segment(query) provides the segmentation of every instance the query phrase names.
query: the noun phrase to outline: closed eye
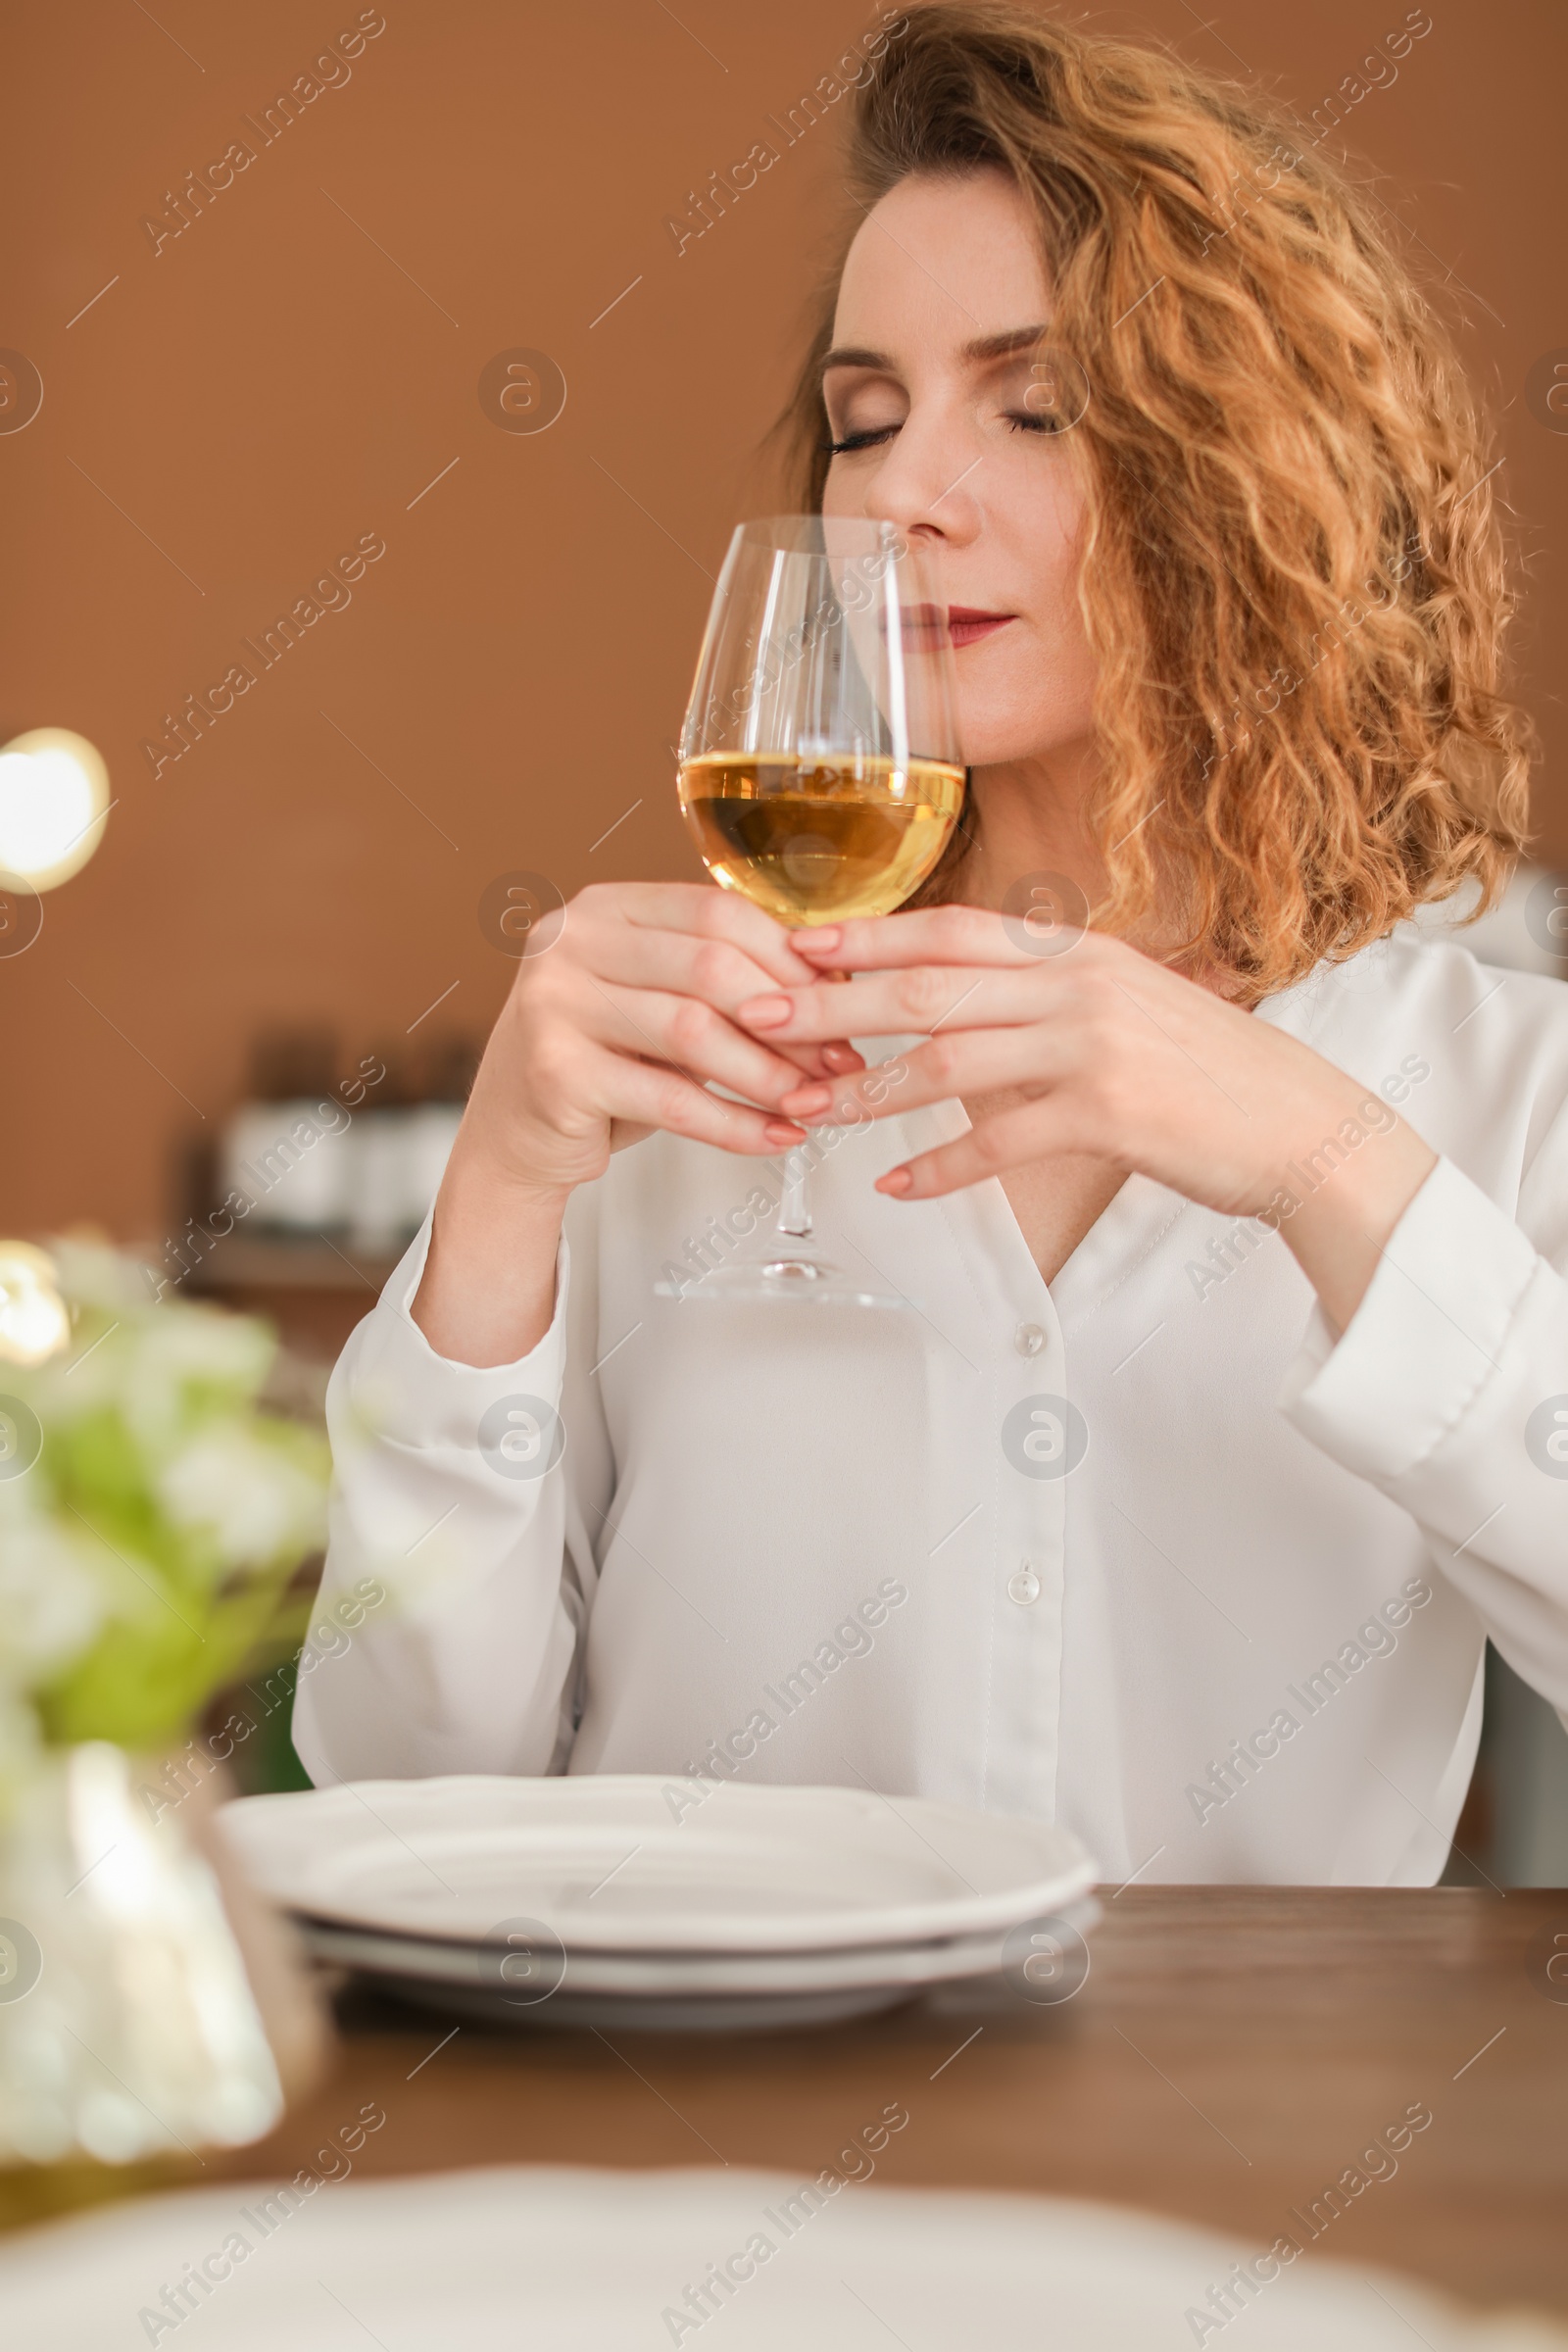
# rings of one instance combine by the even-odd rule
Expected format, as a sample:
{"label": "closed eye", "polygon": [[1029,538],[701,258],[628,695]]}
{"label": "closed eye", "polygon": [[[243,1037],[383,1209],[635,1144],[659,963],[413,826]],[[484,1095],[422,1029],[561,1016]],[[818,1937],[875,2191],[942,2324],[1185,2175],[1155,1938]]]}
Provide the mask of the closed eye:
{"label": "closed eye", "polygon": [[841,440],[830,440],[820,446],[831,456],[850,454],[878,445],[887,440],[900,429],[896,423],[884,427],[868,429],[849,434]]}
{"label": "closed eye", "polygon": [[[878,428],[868,428],[820,444],[822,450],[831,457],[855,454],[880,445],[891,439],[901,428],[897,422]],[[1004,412],[1004,419],[1011,430],[1044,435],[1056,435],[1064,429],[1064,421],[1054,414],[1027,411]]]}

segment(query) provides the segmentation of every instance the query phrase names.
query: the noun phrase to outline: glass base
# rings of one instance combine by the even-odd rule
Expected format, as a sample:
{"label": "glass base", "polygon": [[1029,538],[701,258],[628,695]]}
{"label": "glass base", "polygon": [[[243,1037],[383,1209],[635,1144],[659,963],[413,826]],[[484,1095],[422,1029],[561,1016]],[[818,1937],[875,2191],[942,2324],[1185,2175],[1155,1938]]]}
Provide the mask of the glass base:
{"label": "glass base", "polygon": [[901,1310],[909,1301],[849,1274],[818,1254],[808,1243],[794,1245],[784,1236],[765,1256],[731,1260],[701,1276],[680,1284],[662,1279],[654,1287],[656,1295],[685,1300],[697,1298],[746,1304],[785,1302],[797,1305],[845,1305]]}

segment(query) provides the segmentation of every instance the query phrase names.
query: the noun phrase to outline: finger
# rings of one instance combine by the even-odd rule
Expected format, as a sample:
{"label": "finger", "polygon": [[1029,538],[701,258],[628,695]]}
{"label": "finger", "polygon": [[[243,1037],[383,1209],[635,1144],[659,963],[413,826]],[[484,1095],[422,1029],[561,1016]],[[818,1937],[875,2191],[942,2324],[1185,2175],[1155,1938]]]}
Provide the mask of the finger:
{"label": "finger", "polygon": [[587,975],[598,1004],[589,1019],[594,1037],[624,1054],[653,1056],[681,1070],[698,1084],[718,1083],[761,1104],[774,1105],[802,1083],[799,1065],[748,1037],[716,1009],[695,998],[643,989],[605,986]]}
{"label": "finger", "polygon": [[845,1039],[819,1045],[804,1041],[779,1045],[774,1049],[783,1054],[807,1076],[811,1078],[830,1077],[865,1067],[863,1056]]}
{"label": "finger", "polygon": [[667,1066],[599,1051],[589,1077],[596,1107],[611,1118],[613,1127],[659,1129],[733,1152],[762,1156],[773,1155],[804,1141],[806,1132],[795,1123],[709,1093],[685,1074]]}
{"label": "finger", "polygon": [[875,1189],[898,1200],[917,1200],[943,1196],[1035,1159],[1083,1152],[1087,1139],[1063,1098],[1053,1098],[990,1117],[967,1135],[898,1165],[876,1180]]}
{"label": "finger", "polygon": [[1039,1020],[1045,991],[1057,984],[1054,973],[1045,974],[1038,968],[1006,969],[916,964],[908,968],[854,975],[846,982],[780,991],[743,1001],[735,1009],[736,1022],[778,1048],[844,1035],[889,1036],[910,1031],[930,1035],[941,1029],[1008,1025]]}
{"label": "finger", "polygon": [[[1031,964],[1043,961],[1038,945],[1030,944],[1021,922],[1009,923],[991,910],[949,905],[810,929],[793,936],[800,956],[815,967],[869,971],[915,963],[950,964]],[[1062,926],[1052,938],[1059,956],[1069,943],[1082,944],[1084,935]]]}
{"label": "finger", "polygon": [[1049,1088],[1067,1076],[1078,1060],[1074,1041],[1054,1024],[948,1034],[836,1084],[806,1082],[777,1100],[776,1107],[788,1115],[827,1125],[858,1124],[865,1116],[878,1117],[963,1096],[985,1095],[1022,1084]]}
{"label": "finger", "polygon": [[[731,1016],[739,1003],[774,988],[773,975],[734,942],[656,927],[624,923],[609,926],[593,948],[594,974],[600,982],[615,982],[634,988],[653,988],[693,997]],[[812,1075],[833,1075],[863,1067],[863,1058],[839,1033],[828,1047],[802,1040],[791,1049],[766,1041],[774,1052],[785,1052],[796,1067]]]}
{"label": "finger", "polygon": [[726,942],[752,956],[776,984],[797,985],[809,977],[811,968],[794,951],[804,933],[788,931],[742,897],[710,885],[671,883],[641,886],[627,896],[626,918],[634,928],[682,932],[704,939]]}
{"label": "finger", "polygon": [[735,941],[675,927],[629,922],[610,926],[594,943],[591,965],[600,978],[636,986],[650,986],[697,996],[726,1011],[752,995],[776,990],[778,983],[771,968]]}

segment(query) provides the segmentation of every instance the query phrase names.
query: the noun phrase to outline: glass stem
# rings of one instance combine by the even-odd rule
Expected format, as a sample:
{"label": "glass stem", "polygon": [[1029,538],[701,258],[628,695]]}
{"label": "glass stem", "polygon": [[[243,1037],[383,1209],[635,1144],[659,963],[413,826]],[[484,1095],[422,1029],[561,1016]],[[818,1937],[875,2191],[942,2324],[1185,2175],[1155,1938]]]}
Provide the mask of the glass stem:
{"label": "glass stem", "polygon": [[779,1208],[777,1228],[780,1235],[791,1239],[808,1240],[812,1234],[806,1144],[793,1149],[784,1158],[782,1195]]}

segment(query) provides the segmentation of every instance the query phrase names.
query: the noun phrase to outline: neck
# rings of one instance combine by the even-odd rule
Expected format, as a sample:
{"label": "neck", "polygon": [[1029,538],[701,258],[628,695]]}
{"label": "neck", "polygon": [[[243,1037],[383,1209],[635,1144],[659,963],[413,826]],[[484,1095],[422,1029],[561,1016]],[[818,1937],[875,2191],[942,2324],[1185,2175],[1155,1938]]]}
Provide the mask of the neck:
{"label": "neck", "polygon": [[[971,770],[977,838],[959,873],[956,895],[960,903],[991,910],[1029,911],[1007,897],[1020,883],[1055,885],[1049,898],[1035,900],[1044,911],[1054,901],[1057,914],[1077,921],[1072,893],[1082,893],[1077,909],[1093,908],[1107,892],[1105,864],[1087,822],[1088,801],[1099,771],[1097,748],[1086,739],[1040,756]],[[1174,952],[1180,934],[1172,928],[1168,909],[1156,906],[1133,935],[1132,944],[1158,959]],[[1235,977],[1200,958],[1180,960],[1175,967],[1224,997],[1240,994]]]}
{"label": "neck", "polygon": [[1105,867],[1086,823],[1087,802],[1098,770],[1094,745],[1087,739],[1038,757],[972,769],[971,782],[978,822],[976,842],[963,866],[957,894],[963,903],[995,910],[1002,907],[1009,890],[1023,877],[1048,874],[1075,886],[1090,906],[1104,894]]}

